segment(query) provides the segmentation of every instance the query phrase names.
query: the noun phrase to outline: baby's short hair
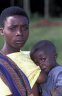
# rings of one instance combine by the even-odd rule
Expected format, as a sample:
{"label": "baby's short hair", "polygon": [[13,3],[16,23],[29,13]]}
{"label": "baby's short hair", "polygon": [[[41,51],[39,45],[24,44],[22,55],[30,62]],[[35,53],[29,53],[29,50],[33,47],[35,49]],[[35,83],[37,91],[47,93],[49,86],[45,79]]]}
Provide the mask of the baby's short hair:
{"label": "baby's short hair", "polygon": [[17,6],[10,6],[12,7],[5,8],[2,12],[0,16],[0,26],[3,27],[4,26],[4,22],[7,17],[17,15],[25,16],[28,20],[29,23],[29,19],[28,16],[23,8],[21,8]]}
{"label": "baby's short hair", "polygon": [[52,53],[56,53],[56,48],[54,44],[50,41],[48,40],[42,40],[40,41],[34,45],[32,49],[31,48],[30,56],[31,56],[36,52],[40,50],[41,51],[42,50],[46,52],[48,51],[48,52]]}

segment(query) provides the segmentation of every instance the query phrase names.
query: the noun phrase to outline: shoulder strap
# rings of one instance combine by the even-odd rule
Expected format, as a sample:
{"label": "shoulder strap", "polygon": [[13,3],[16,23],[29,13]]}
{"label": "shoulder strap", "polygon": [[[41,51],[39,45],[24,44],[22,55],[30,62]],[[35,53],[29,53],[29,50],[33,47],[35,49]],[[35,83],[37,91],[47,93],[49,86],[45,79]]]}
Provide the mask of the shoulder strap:
{"label": "shoulder strap", "polygon": [[9,87],[11,90],[14,96],[18,96],[17,95],[19,96],[24,96],[22,94],[20,95],[20,93],[19,93],[17,88],[14,82],[11,77],[10,73],[8,71],[4,66],[4,65],[0,63],[0,70],[4,75],[8,83]]}

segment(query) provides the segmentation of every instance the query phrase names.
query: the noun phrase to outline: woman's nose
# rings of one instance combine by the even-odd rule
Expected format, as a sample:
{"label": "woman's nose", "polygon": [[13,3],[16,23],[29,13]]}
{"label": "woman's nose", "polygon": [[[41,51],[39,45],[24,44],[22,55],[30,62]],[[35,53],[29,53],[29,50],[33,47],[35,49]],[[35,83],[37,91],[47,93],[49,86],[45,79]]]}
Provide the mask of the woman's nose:
{"label": "woman's nose", "polygon": [[23,35],[23,33],[21,29],[19,29],[18,31],[17,29],[16,35]]}

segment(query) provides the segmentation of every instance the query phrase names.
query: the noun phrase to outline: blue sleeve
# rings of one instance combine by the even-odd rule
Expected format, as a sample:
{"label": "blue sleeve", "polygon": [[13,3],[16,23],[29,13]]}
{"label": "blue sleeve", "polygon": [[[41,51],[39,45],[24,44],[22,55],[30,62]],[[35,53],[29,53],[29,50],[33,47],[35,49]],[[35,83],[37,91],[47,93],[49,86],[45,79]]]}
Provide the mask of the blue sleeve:
{"label": "blue sleeve", "polygon": [[56,80],[56,87],[62,86],[62,72],[60,72],[57,77]]}

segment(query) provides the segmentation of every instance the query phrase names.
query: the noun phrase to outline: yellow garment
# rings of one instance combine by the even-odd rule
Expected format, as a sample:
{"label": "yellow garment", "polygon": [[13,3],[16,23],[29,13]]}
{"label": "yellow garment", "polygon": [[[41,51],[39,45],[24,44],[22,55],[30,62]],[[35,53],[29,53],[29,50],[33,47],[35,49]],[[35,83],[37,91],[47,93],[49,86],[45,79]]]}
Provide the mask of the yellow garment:
{"label": "yellow garment", "polygon": [[11,95],[11,91],[10,90],[7,86],[2,80],[0,77],[0,96],[6,96]]}
{"label": "yellow garment", "polygon": [[13,60],[17,65],[24,73],[28,78],[29,82],[30,82],[31,88],[32,88],[39,76],[40,72],[41,72],[40,67],[35,64],[34,63],[30,58],[30,56],[26,54],[25,55],[25,51],[24,54],[21,50],[21,52],[19,52],[14,53],[6,55]]}

